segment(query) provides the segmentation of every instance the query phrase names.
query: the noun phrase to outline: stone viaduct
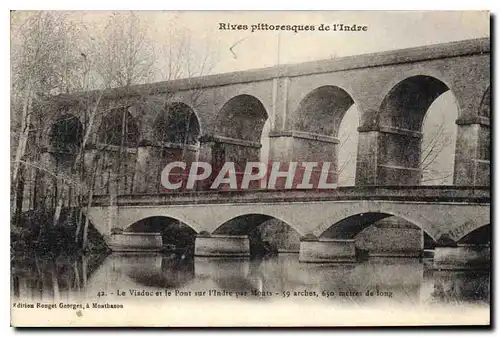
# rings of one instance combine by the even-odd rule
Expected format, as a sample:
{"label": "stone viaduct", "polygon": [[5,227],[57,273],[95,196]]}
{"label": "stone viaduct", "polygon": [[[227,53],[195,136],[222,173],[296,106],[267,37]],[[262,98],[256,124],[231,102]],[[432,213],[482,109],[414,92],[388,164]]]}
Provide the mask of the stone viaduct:
{"label": "stone viaduct", "polygon": [[[223,235],[221,227],[231,217],[253,214],[279,218],[305,235],[323,236],[328,232],[336,233],[327,239],[349,239],[340,231],[327,229],[346,218],[362,227],[367,222],[390,215],[397,215],[414,222],[437,241],[443,233],[452,233],[458,227],[472,231],[489,223],[490,143],[490,39],[476,39],[436,45],[253,70],[170,81],[71,96],[62,95],[52,101],[50,121],[43,121],[48,130],[42,140],[46,165],[68,166],[87,130],[90,136],[84,150],[86,169],[98,158],[105,158],[96,170],[96,200],[102,200],[89,213],[95,225],[105,236],[110,236],[108,220],[117,221],[114,226],[123,227],[155,213],[185,221],[197,231]],[[225,204],[212,204],[218,193],[202,197],[202,204],[181,194],[177,197],[186,204],[181,205],[172,197],[162,198],[159,175],[166,162],[177,160],[209,162],[216,165],[233,160],[239,168],[249,161],[259,161],[261,133],[267,120],[270,125],[270,160],[286,163],[292,161],[337,162],[339,126],[345,113],[355,103],[360,114],[355,189],[390,186],[407,198],[403,202],[392,192],[383,191],[383,202],[376,201],[380,195],[366,194],[367,200],[351,199],[281,203],[272,196],[273,205],[261,202],[234,204],[224,196]],[[447,189],[417,189],[421,181],[420,165],[422,126],[428,107],[447,90],[453,92],[458,110],[458,119],[448,121],[457,125],[457,133],[454,166],[454,186]],[[427,200],[415,206],[420,192],[433,194],[437,201]],[[119,195],[114,203],[104,204],[103,197],[110,194]],[[482,198],[466,199],[481,190]],[[338,168],[333,165],[330,169],[335,177]],[[360,218],[356,214],[381,215]],[[303,196],[290,193],[300,201]],[[113,165],[120,158],[120,168]],[[452,241],[459,241],[459,237],[452,235]],[[240,195],[236,199],[246,199]]]}
{"label": "stone viaduct", "polygon": [[[140,236],[128,231],[136,222],[149,217],[162,217],[187,224],[199,234],[196,247],[198,255],[219,256],[246,256],[250,254],[247,235],[251,229],[270,219],[279,219],[290,226],[302,235],[300,256],[301,260],[311,262],[332,261],[353,261],[356,257],[354,237],[367,227],[384,218],[396,216],[414,224],[427,233],[432,239],[445,245],[451,245],[446,240],[463,245],[470,245],[474,233],[483,230],[490,225],[490,196],[488,188],[450,187],[415,187],[411,189],[392,187],[339,188],[335,191],[284,190],[274,191],[259,190],[242,192],[238,191],[208,192],[169,194],[146,194],[121,196],[116,205],[110,205],[108,197],[97,197],[88,215],[101,233],[108,233],[113,226],[126,230],[123,234],[114,234],[118,240],[110,240],[110,245],[120,251],[124,244],[130,247],[156,247],[157,236],[152,235]],[[398,253],[408,256],[410,249],[405,247]]]}

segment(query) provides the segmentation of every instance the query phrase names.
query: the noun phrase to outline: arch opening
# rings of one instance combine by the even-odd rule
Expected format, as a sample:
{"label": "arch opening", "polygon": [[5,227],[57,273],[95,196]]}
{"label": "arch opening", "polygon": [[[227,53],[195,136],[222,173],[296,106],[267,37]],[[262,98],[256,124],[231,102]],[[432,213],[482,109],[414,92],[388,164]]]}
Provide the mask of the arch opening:
{"label": "arch opening", "polygon": [[487,224],[476,229],[467,234],[457,241],[458,244],[483,245],[489,245],[491,242],[491,228],[490,224]]}
{"label": "arch opening", "polygon": [[334,224],[333,224],[320,235],[320,238],[329,238],[348,239],[352,239],[361,232],[365,228],[374,224],[379,221],[392,216],[392,214],[384,213],[380,213],[368,212],[366,213],[361,213],[354,215],[348,217]]}
{"label": "arch opening", "polygon": [[328,239],[354,239],[356,247],[361,250],[367,252],[372,256],[398,256],[415,257],[420,256],[424,248],[425,236],[432,245],[429,249],[433,249],[434,238],[418,225],[403,218],[387,213],[368,212],[370,213],[361,213],[350,216],[332,225],[321,234],[319,238]]}
{"label": "arch opening", "polygon": [[139,139],[139,130],[135,119],[126,107],[122,107],[111,109],[103,118],[98,130],[98,142],[104,151],[98,164],[99,175],[97,173],[97,184],[102,191],[101,193],[108,193],[112,187],[111,181],[115,180],[118,194],[127,194],[132,192],[134,188],[134,174],[136,166],[137,155],[136,150]]}
{"label": "arch opening", "polygon": [[187,257],[192,258],[194,255],[194,248],[196,232],[192,227],[185,223],[174,218],[162,216],[152,216],[138,221],[127,227],[123,232],[148,233],[161,233],[164,251],[172,253],[179,253],[180,255],[184,255],[184,259]]}
{"label": "arch opening", "polygon": [[174,288],[178,288],[190,283],[194,278],[194,252],[196,231],[187,224],[174,218],[162,216],[153,216],[138,221],[127,227],[123,232],[128,233],[161,233],[162,238],[163,248],[160,254],[151,255],[149,254],[127,257],[125,271],[127,275],[137,283],[147,287],[163,288],[167,289]]}
{"label": "arch opening", "polygon": [[310,135],[303,139],[294,139],[294,147],[300,150],[295,157],[296,160],[303,161],[330,162],[330,173],[331,181],[343,186],[351,186],[355,184],[355,173],[356,167],[358,134],[357,129],[359,122],[359,110],[352,96],[342,88],[331,85],[325,85],[317,88],[308,93],[301,101],[295,113],[292,127],[293,131],[304,132]]}
{"label": "arch opening", "polygon": [[303,131],[334,137],[338,137],[339,128],[342,120],[345,114],[354,103],[352,97],[342,88],[335,86],[323,86],[313,90],[302,99],[297,110],[296,119],[293,126],[294,130]]}
{"label": "arch opening", "polygon": [[135,120],[126,107],[114,108],[107,114],[104,116],[98,131],[99,140],[102,144],[127,147],[132,148],[137,146],[139,139],[139,132],[137,124]]}
{"label": "arch opening", "polygon": [[453,181],[455,152],[457,129],[456,124],[452,122],[458,118],[458,109],[456,101],[451,91],[447,91],[438,97],[431,105],[428,109],[422,124],[422,137],[420,155],[421,181],[421,185],[452,185]]}
{"label": "arch opening", "polygon": [[167,104],[163,110],[160,116],[156,119],[154,128],[155,140],[161,143],[168,143],[186,145],[197,145],[200,132],[200,126],[199,121],[193,109],[186,104],[178,102]]}
{"label": "arch opening", "polygon": [[[74,164],[83,141],[83,128],[79,119],[75,116],[71,114],[65,114],[56,120],[52,126],[50,132],[50,137],[51,151],[55,161],[55,170],[69,173]],[[71,188],[67,186],[58,187],[57,185],[53,185],[46,191],[48,195],[52,194],[55,202],[58,193],[66,191],[62,193],[68,193],[68,204],[71,204],[73,197]]]}
{"label": "arch opening", "polygon": [[178,161],[185,162],[188,167],[197,159],[199,148],[200,124],[197,115],[191,107],[184,103],[177,102],[166,105],[161,114],[156,120],[153,132],[155,143],[159,145],[157,149],[158,162],[157,169],[157,177],[161,176],[161,172],[167,163]]}
{"label": "arch opening", "polygon": [[246,214],[234,218],[224,223],[215,230],[212,234],[233,235],[248,235],[250,243],[250,252],[251,256],[256,257],[279,253],[289,252],[298,253],[300,245],[300,233],[284,221],[271,216],[262,214]]}
{"label": "arch opening", "polygon": [[233,162],[239,179],[244,171],[247,162],[258,162],[261,158],[262,139],[264,127],[268,119],[268,114],[262,102],[254,96],[243,94],[232,98],[222,107],[217,116],[217,120],[215,128],[214,146],[212,150],[212,165],[216,173],[226,162]]}
{"label": "arch opening", "polygon": [[394,86],[386,96],[381,104],[379,118],[379,126],[381,131],[379,141],[379,165],[378,180],[380,185],[445,185],[452,184],[453,180],[456,128],[455,121],[458,117],[458,107],[455,97],[446,84],[438,79],[430,76],[418,75],[404,79]]}
{"label": "arch opening", "polygon": [[[350,216],[332,225],[320,234],[320,238],[329,238],[352,239],[367,227],[385,219],[390,218],[394,221],[404,222],[406,224],[411,224],[425,231],[425,229],[421,228],[418,224],[414,223],[395,215],[389,213],[367,212]],[[431,239],[432,237],[428,232],[427,234]]]}
{"label": "arch opening", "polygon": [[76,154],[83,141],[83,128],[81,123],[77,117],[71,114],[65,114],[57,119],[55,123],[52,126],[50,136],[51,145],[56,152],[70,154]]}
{"label": "arch opening", "polygon": [[259,142],[261,137],[262,132],[264,125],[268,118],[268,114],[264,106],[259,99],[250,95],[243,94],[232,98],[222,107],[218,115],[218,121],[215,130],[217,135],[225,137],[253,142]]}

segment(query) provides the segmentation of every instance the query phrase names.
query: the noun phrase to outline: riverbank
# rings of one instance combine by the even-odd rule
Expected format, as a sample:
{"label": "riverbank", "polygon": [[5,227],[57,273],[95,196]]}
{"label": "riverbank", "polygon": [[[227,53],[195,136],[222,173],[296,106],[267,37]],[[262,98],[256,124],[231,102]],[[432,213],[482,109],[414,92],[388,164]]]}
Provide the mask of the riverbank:
{"label": "riverbank", "polygon": [[[54,224],[53,212],[42,210],[33,210],[23,213],[16,224],[11,224],[11,238],[10,242],[11,254],[11,259],[22,259],[26,256],[30,256],[34,254],[41,256],[77,256],[83,254],[105,254],[110,252],[103,238],[92,225],[88,226],[87,240],[84,246],[83,242],[83,225],[80,226],[77,235],[78,221],[78,213],[76,209],[68,209],[62,211],[58,222]],[[80,223],[84,224],[84,218]]]}

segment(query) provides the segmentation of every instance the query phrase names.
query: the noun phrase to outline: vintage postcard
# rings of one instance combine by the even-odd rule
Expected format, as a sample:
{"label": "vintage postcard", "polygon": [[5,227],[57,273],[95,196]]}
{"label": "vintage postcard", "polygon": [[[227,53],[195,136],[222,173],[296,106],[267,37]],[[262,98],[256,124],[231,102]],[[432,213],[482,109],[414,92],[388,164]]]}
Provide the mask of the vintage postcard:
{"label": "vintage postcard", "polygon": [[11,270],[11,325],[17,327],[143,326],[152,327],[345,326],[490,325],[490,193],[490,13],[486,11],[248,11],[12,11],[11,16]]}

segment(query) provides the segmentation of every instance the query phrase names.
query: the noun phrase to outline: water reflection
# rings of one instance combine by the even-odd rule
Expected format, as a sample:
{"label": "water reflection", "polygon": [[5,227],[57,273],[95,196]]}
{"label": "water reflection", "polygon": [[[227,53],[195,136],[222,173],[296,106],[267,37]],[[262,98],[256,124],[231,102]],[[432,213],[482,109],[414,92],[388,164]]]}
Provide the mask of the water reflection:
{"label": "water reflection", "polygon": [[431,270],[426,273],[426,276],[434,286],[430,295],[432,301],[438,303],[453,303],[462,302],[485,303],[489,303],[490,293],[490,275],[488,271],[447,271]]}
{"label": "water reflection", "polygon": [[309,264],[299,263],[297,254],[283,255],[262,260],[209,258],[182,259],[175,255],[125,254],[112,254],[106,257],[90,257],[46,259],[36,258],[12,264],[12,294],[14,298],[37,301],[68,300],[79,297],[96,298],[98,292],[105,292],[109,297],[116,296],[117,289],[128,292],[129,289],[146,290],[181,290],[186,292],[223,291],[239,294],[238,298],[242,300],[267,300],[280,301],[292,297],[357,304],[385,301],[412,304],[444,304],[469,303],[488,305],[490,297],[490,272],[470,271],[443,271],[431,270],[423,263],[416,259],[370,259],[361,263],[345,264]]}
{"label": "water reflection", "polygon": [[101,265],[106,256],[80,256],[76,257],[62,256],[55,258],[43,258],[36,256],[31,256],[19,261],[13,262],[11,269],[11,289],[13,297],[31,300],[50,300],[70,299],[72,295],[84,293],[88,285],[88,280]]}
{"label": "water reflection", "polygon": [[185,261],[173,255],[166,257],[162,256],[148,257],[144,257],[139,260],[140,263],[128,264],[131,257],[123,256],[121,258],[128,277],[141,286],[163,289],[173,289],[188,285],[193,280],[195,275],[194,270],[194,260],[190,259]]}

